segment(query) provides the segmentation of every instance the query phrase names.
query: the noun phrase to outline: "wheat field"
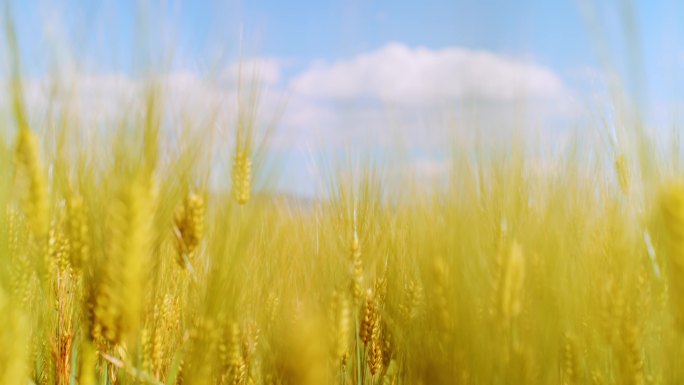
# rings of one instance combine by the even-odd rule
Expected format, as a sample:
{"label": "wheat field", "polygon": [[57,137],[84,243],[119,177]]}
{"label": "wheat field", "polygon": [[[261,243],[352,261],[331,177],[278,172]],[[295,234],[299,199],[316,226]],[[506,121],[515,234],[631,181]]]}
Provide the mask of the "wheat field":
{"label": "wheat field", "polygon": [[[449,174],[435,183],[415,174],[390,182],[376,161],[330,168],[324,194],[307,202],[287,199],[260,188],[268,153],[263,128],[256,124],[257,97],[239,105],[227,138],[217,131],[211,116],[189,116],[201,124],[168,117],[161,85],[150,76],[141,92],[141,109],[116,108],[116,125],[97,135],[85,135],[67,107],[40,116],[28,106],[16,48],[10,86],[4,90],[12,113],[0,131],[0,384],[66,385],[155,384],[173,385],[344,384],[679,384],[684,377],[684,183],[678,151],[659,149],[636,121],[624,125],[619,146],[579,146],[564,153],[552,169],[539,173],[523,136],[488,153],[452,151]],[[225,138],[228,150],[216,155],[212,141]],[[216,178],[229,181],[224,188],[211,183]],[[221,158],[225,167],[216,167],[215,157]]]}

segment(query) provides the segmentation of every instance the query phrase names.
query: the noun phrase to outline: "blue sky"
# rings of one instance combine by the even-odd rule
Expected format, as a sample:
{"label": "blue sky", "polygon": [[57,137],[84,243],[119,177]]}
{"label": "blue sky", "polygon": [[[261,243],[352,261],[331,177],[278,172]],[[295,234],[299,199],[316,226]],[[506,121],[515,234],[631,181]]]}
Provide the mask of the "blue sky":
{"label": "blue sky", "polygon": [[[623,32],[625,1],[567,0],[563,1],[439,0],[420,2],[406,0],[274,1],[114,1],[12,1],[26,66],[39,72],[47,70],[50,47],[41,37],[40,26],[57,15],[68,31],[71,48],[90,58],[97,69],[123,68],[136,64],[131,57],[141,15],[156,24],[159,14],[166,14],[175,28],[175,43],[183,61],[189,65],[202,65],[215,45],[224,46],[233,53],[237,51],[238,32],[243,29],[246,43],[254,54],[282,58],[290,65],[284,70],[295,72],[315,60],[332,61],[370,51],[392,42],[431,48],[460,47],[528,58],[548,66],[570,82],[579,70],[589,68],[601,69],[596,41],[605,38],[611,59],[624,79],[630,78],[625,40],[633,41]],[[662,87],[660,75],[674,76],[684,47],[680,37],[684,31],[682,2],[672,1],[632,2],[641,45],[645,79],[651,87]],[[594,8],[601,29],[599,36],[583,9]]]}
{"label": "blue sky", "polygon": [[[420,2],[403,0],[397,1],[314,1],[310,0],[278,1],[168,1],[164,6],[152,1],[146,6],[134,1],[14,1],[15,15],[24,48],[29,52],[40,49],[40,34],[35,30],[52,14],[44,9],[58,10],[63,23],[70,25],[72,38],[92,50],[94,44],[110,45],[127,53],[136,27],[138,9],[149,9],[152,17],[163,8],[180,26],[179,36],[185,53],[190,53],[200,60],[208,45],[219,42],[228,46],[234,45],[239,29],[243,28],[251,44],[255,44],[261,54],[288,58],[300,63],[320,59],[332,60],[375,49],[389,42],[402,42],[412,46],[439,48],[453,46],[532,56],[559,69],[596,64],[591,49],[591,37],[576,1],[564,1],[446,0]],[[643,29],[649,38],[657,38],[662,31],[662,20],[676,13],[676,3],[640,2],[649,6],[639,8]],[[612,14],[616,14],[619,7],[616,0]],[[106,26],[105,39],[98,36]],[[105,56],[102,65],[109,65]]]}
{"label": "blue sky", "polygon": [[[52,55],[65,47],[87,72],[106,74],[116,71],[132,77],[146,59],[160,62],[170,47],[173,52],[173,69],[204,74],[211,70],[216,52],[224,53],[227,62],[237,57],[241,32],[246,56],[269,59],[267,90],[288,95],[292,98],[282,125],[288,136],[310,138],[315,131],[322,142],[347,126],[377,126],[383,113],[366,102],[374,100],[400,108],[402,120],[415,121],[402,111],[416,108],[416,102],[385,91],[398,83],[395,92],[422,95],[426,92],[403,76],[429,77],[435,71],[447,71],[432,78],[440,102],[475,94],[479,101],[493,99],[497,109],[525,84],[525,91],[552,104],[565,103],[568,94],[582,102],[604,91],[602,80],[613,71],[640,104],[649,123],[666,125],[678,112],[684,84],[680,75],[684,59],[684,5],[676,1],[621,1],[577,0],[555,1],[458,0],[412,1],[405,0],[181,1],[45,1],[12,1],[14,19],[17,26],[25,73],[38,78],[50,70]],[[283,145],[279,147],[293,159],[288,165],[298,169],[310,155],[295,146]],[[568,110],[577,110],[576,106],[541,114],[568,119]],[[450,70],[466,73],[474,79],[450,76]],[[450,88],[439,85],[440,80],[462,83]],[[407,130],[423,133],[425,118],[420,125]],[[482,65],[492,73],[492,77],[477,68]],[[431,153],[423,149],[416,149],[413,154]],[[307,178],[299,173],[294,180]]]}

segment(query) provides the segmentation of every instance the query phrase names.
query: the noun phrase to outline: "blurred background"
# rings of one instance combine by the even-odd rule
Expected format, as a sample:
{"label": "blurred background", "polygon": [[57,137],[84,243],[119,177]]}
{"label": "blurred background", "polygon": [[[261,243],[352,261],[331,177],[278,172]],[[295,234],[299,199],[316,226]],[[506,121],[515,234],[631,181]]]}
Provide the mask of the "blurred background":
{"label": "blurred background", "polygon": [[[682,70],[684,66],[684,4],[676,1],[509,1],[439,0],[423,2],[401,0],[287,1],[5,1],[3,23],[14,20],[28,105],[38,133],[43,129],[40,118],[56,99],[68,100],[84,131],[109,129],[124,105],[135,110],[144,81],[155,78],[164,84],[164,96],[169,116],[200,120],[216,111],[218,119],[206,123],[226,132],[224,141],[215,144],[229,152],[239,84],[258,90],[258,129],[269,136],[266,145],[280,176],[275,191],[299,197],[311,197],[321,192],[323,158],[363,157],[376,160],[390,176],[408,171],[434,181],[449,173],[449,153],[482,151],[508,144],[515,134],[523,131],[540,173],[552,168],[554,155],[573,144],[618,146],[620,131],[632,125],[653,133],[660,145],[670,145],[682,120]],[[9,92],[0,92],[0,117],[11,123]],[[0,81],[7,86],[9,60],[0,60]],[[228,171],[214,173],[214,186],[228,185]],[[2,58],[10,57],[6,39],[2,39]]]}

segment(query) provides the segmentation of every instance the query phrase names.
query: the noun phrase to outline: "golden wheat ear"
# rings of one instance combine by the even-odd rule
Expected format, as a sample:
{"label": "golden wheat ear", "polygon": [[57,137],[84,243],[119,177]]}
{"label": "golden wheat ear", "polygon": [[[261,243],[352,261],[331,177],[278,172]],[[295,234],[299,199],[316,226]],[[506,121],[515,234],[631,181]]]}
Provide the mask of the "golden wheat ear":
{"label": "golden wheat ear", "polygon": [[383,368],[384,362],[384,342],[382,326],[380,314],[376,313],[371,332],[370,343],[370,348],[368,364],[372,377],[380,374]]}
{"label": "golden wheat ear", "polygon": [[49,226],[49,210],[47,180],[40,156],[39,146],[37,136],[27,126],[19,131],[17,138],[15,150],[16,179],[21,191],[21,199],[26,217],[33,233],[37,239],[45,239],[47,235]]}
{"label": "golden wheat ear", "polygon": [[73,194],[67,198],[67,208],[66,231],[70,246],[69,253],[69,257],[70,263],[76,272],[80,272],[90,261],[91,248],[90,241],[90,229],[88,223],[88,215],[83,197],[81,195]]}
{"label": "golden wheat ear", "polygon": [[332,355],[337,364],[341,365],[342,371],[346,368],[350,354],[353,316],[352,315],[352,307],[350,299],[345,290],[340,290],[336,289],[333,294],[330,303],[330,321],[332,325],[331,331],[332,347]]}
{"label": "golden wheat ear", "polygon": [[364,273],[362,257],[360,244],[358,234],[354,231],[349,252],[349,257],[351,265],[351,273],[350,290],[352,297],[357,304],[360,303],[363,296],[363,278]]}
{"label": "golden wheat ear", "polygon": [[662,219],[665,235],[665,249],[668,263],[667,265],[668,289],[671,305],[671,309],[675,322],[677,328],[684,331],[684,184],[680,183],[673,183],[663,188],[660,194],[659,201],[660,214]]}
{"label": "golden wheat ear", "polygon": [[617,155],[614,162],[615,171],[617,176],[619,186],[621,190],[624,194],[628,194],[630,189],[630,171],[627,160],[626,155],[622,153]]}
{"label": "golden wheat ear", "polygon": [[182,202],[181,206],[177,208],[174,219],[174,232],[176,243],[177,256],[176,260],[179,266],[184,269],[187,268],[193,270],[193,258],[203,236],[204,228],[205,206],[204,200],[202,196],[193,192],[189,192]]}
{"label": "golden wheat ear", "polygon": [[371,342],[376,321],[378,320],[378,315],[375,300],[372,291],[368,289],[361,313],[362,315],[360,322],[360,337],[365,348]]}
{"label": "golden wheat ear", "polygon": [[252,181],[252,162],[249,153],[244,149],[238,149],[234,157],[232,174],[233,186],[233,192],[235,199],[239,205],[244,205],[249,202],[251,197]]}

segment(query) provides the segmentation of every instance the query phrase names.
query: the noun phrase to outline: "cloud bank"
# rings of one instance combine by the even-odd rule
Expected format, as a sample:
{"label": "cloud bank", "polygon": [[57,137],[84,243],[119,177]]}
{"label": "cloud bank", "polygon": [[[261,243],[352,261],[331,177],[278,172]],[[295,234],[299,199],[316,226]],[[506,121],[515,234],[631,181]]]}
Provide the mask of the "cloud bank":
{"label": "cloud bank", "polygon": [[474,130],[490,137],[500,135],[513,124],[551,127],[562,121],[569,121],[579,114],[579,109],[575,95],[558,74],[549,68],[538,63],[489,52],[457,48],[431,49],[392,43],[373,51],[333,62],[315,62],[293,77],[286,86],[290,97],[288,110],[283,122],[283,128],[289,132],[283,146],[297,146],[296,140],[313,141],[312,147],[359,146],[369,143],[381,145],[398,137],[412,144],[444,143],[445,135],[453,135],[455,130],[472,136]]}
{"label": "cloud bank", "polygon": [[[258,80],[261,88],[260,109],[261,124],[267,123],[286,103],[287,107],[272,138],[271,148],[282,153],[307,152],[310,159],[349,147],[370,151],[394,145],[397,139],[411,147],[420,147],[427,154],[456,135],[470,135],[465,144],[475,136],[481,138],[505,138],[513,124],[554,127],[558,121],[570,122],[579,112],[575,94],[552,69],[531,61],[484,51],[469,50],[457,47],[434,49],[392,43],[373,51],[331,62],[316,61],[295,72],[279,58],[256,58],[243,61],[242,65],[231,64],[209,77],[190,69],[171,71],[159,77],[169,110],[179,114],[202,115],[217,112],[227,141],[232,137],[228,132],[235,121],[238,78],[242,77],[244,88],[253,78]],[[101,127],[121,113],[121,108],[136,108],[144,90],[143,82],[125,74],[83,74],[75,72],[62,79],[74,97],[72,101],[81,119],[97,121]],[[26,96],[29,106],[39,113],[50,105],[50,79],[26,79]],[[412,167],[424,173],[439,174],[448,172],[442,163],[423,158]],[[288,166],[310,171],[307,165],[297,164]]]}
{"label": "cloud bank", "polygon": [[465,98],[493,101],[511,101],[522,98],[541,99],[562,99],[568,97],[569,92],[559,77],[551,70],[538,64],[483,51],[471,51],[459,48],[432,50],[425,48],[412,48],[400,43],[392,43],[372,52],[332,63],[316,63],[292,80],[291,85],[295,92],[307,97],[338,101],[347,101],[362,98],[375,99],[398,105],[422,105]]}

